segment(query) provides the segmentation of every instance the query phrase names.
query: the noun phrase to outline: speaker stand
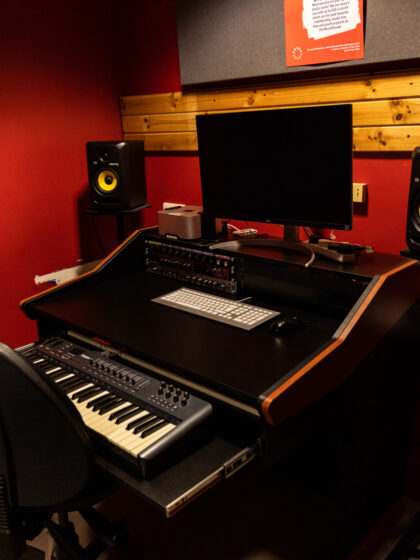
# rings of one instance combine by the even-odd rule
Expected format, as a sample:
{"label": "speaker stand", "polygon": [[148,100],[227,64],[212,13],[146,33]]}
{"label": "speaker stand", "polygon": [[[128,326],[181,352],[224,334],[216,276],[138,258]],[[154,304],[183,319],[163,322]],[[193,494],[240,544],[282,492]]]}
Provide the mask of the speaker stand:
{"label": "speaker stand", "polygon": [[117,224],[117,234],[118,244],[120,244],[124,241],[127,236],[125,229],[124,215],[136,213],[146,208],[151,208],[151,204],[144,204],[128,209],[109,209],[99,210],[91,209],[84,211],[85,214],[96,215],[115,215]]}

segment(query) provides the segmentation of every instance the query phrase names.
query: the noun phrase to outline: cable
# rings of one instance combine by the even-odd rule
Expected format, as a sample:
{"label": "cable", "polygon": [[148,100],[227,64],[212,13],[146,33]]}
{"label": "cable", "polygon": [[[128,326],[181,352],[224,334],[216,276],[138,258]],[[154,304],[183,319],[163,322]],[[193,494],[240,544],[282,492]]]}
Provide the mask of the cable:
{"label": "cable", "polygon": [[234,230],[239,231],[239,228],[238,228],[232,224],[228,223],[227,224],[227,228],[230,229]]}
{"label": "cable", "polygon": [[287,249],[301,253],[309,254],[309,260],[304,265],[305,268],[311,267],[315,259],[315,254],[309,243],[305,243],[292,241],[288,241],[276,239],[266,239],[256,238],[246,239],[246,238],[240,241],[237,240],[217,243],[208,247],[212,250],[219,249],[234,250],[249,246],[250,247],[270,247],[282,249]]}

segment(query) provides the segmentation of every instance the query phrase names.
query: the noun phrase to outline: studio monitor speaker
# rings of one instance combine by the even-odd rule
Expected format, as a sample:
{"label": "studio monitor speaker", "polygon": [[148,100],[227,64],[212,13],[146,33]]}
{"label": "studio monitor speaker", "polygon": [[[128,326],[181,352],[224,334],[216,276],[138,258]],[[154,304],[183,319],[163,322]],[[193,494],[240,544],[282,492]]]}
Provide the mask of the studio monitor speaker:
{"label": "studio monitor speaker", "polygon": [[97,142],[87,142],[86,147],[90,190],[91,210],[127,210],[146,203],[146,185],[145,174],[144,141],[99,141]]}
{"label": "studio monitor speaker", "polygon": [[406,241],[410,250],[416,253],[420,254],[420,147],[416,147],[413,152],[412,163],[410,187],[408,203],[406,234]]}

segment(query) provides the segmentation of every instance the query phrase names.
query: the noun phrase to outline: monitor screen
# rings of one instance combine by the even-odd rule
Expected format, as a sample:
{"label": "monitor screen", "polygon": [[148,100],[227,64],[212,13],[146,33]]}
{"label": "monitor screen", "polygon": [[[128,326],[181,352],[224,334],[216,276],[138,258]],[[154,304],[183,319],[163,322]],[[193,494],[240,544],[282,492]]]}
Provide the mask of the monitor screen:
{"label": "monitor screen", "polygon": [[352,105],[324,106],[200,115],[196,116],[203,203],[204,213],[214,217],[301,226],[314,226],[349,230],[352,226]]}

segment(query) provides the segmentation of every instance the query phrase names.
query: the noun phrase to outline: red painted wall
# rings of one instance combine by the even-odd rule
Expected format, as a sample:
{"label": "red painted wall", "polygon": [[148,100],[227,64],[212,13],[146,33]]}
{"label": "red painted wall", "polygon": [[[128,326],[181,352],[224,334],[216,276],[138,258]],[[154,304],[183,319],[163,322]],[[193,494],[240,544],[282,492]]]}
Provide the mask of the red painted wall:
{"label": "red painted wall", "polygon": [[[77,264],[79,259],[89,260],[102,256],[90,218],[82,213],[87,206],[87,181],[84,145],[87,140],[118,139],[121,135],[118,96],[125,94],[145,94],[180,90],[174,0],[125,0],[117,5],[109,0],[84,2],[79,0],[67,4],[48,0],[40,6],[28,1],[7,5],[0,21],[0,35],[3,41],[0,51],[0,102],[2,182],[0,193],[2,253],[0,264],[2,287],[0,298],[0,339],[12,345],[24,343],[36,337],[34,324],[25,318],[18,308],[18,301],[35,292],[34,276]],[[356,156],[354,163],[354,180],[368,183],[367,215],[355,215],[352,233],[335,232],[338,238],[375,246],[376,250],[396,253],[405,246],[405,221],[411,163],[409,153],[397,156]],[[198,159],[196,154],[157,155],[147,155],[146,165],[148,196],[153,208],[142,213],[140,225],[156,224],[156,212],[165,200],[197,204],[201,201]],[[115,246],[115,225],[110,217],[96,220],[107,252]]]}
{"label": "red painted wall", "polygon": [[[86,140],[118,139],[122,136],[118,103],[119,85],[117,58],[109,41],[104,39],[104,30],[111,19],[112,2],[86,2],[79,0],[67,3],[50,0],[40,3],[26,1],[13,3],[6,0],[0,20],[0,116],[1,130],[0,141],[1,175],[0,204],[0,230],[1,246],[0,339],[13,346],[28,342],[36,337],[35,324],[24,317],[17,302],[36,291],[34,276],[77,264],[78,259],[100,257],[100,249],[95,237],[90,219],[82,214],[80,206],[86,207],[87,182],[85,144]],[[114,242],[112,227],[99,225],[105,244]]]}

